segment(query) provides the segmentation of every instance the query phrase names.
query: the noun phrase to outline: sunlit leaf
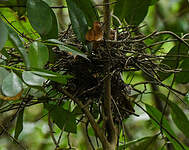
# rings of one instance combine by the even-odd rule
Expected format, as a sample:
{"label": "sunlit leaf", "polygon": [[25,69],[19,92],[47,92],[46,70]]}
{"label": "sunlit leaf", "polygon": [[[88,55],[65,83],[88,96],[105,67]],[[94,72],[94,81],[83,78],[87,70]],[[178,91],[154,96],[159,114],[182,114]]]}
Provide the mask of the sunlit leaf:
{"label": "sunlit leaf", "polygon": [[8,31],[2,20],[0,18],[0,35],[1,33],[0,38],[0,51],[4,46],[5,42],[7,41],[8,35]]}
{"label": "sunlit leaf", "polygon": [[47,46],[40,42],[34,42],[30,45],[29,52],[29,58],[31,67],[36,68],[43,68],[46,63],[48,62],[49,56],[49,52]]}
{"label": "sunlit leaf", "polygon": [[21,92],[22,88],[22,83],[20,79],[18,77],[14,72],[12,72],[8,74],[6,78],[5,77],[2,83],[2,91],[5,96],[12,97],[16,96],[17,94]]}
{"label": "sunlit leaf", "polygon": [[15,139],[19,139],[18,138],[23,129],[23,118],[24,110],[25,109],[21,110],[18,114],[16,125],[14,137]]}
{"label": "sunlit leaf", "polygon": [[29,71],[25,71],[22,73],[22,77],[24,81],[27,85],[34,86],[42,86],[43,84],[46,80],[46,79],[40,76],[36,75]]}
{"label": "sunlit leaf", "polygon": [[76,35],[79,41],[80,40],[81,42],[85,42],[85,36],[88,30],[87,20],[86,20],[84,12],[82,11],[76,3],[75,1],[71,0],[66,0],[68,8],[70,18],[71,22],[74,32]]}

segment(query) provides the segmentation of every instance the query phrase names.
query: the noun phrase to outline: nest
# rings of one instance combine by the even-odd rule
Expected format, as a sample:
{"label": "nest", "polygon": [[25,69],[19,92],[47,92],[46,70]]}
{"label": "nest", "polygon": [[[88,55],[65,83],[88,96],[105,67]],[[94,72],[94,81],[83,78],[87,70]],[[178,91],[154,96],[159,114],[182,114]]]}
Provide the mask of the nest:
{"label": "nest", "polygon": [[[55,70],[66,70],[67,73],[73,75],[73,78],[69,80],[66,86],[68,91],[75,97],[82,101],[83,105],[89,103],[91,112],[92,112],[98,108],[99,112],[101,112],[101,105],[103,105],[104,93],[104,82],[105,78],[109,75],[111,76],[111,83],[112,105],[114,120],[120,121],[120,118],[125,119],[130,115],[135,113],[133,107],[129,98],[131,90],[130,85],[124,83],[121,77],[121,73],[124,71],[134,71],[141,70],[140,66],[144,68],[154,68],[153,63],[146,63],[145,51],[146,47],[142,40],[141,40],[144,36],[139,33],[137,28],[124,28],[119,32],[117,34],[117,41],[104,41],[88,43],[89,47],[91,47],[90,51],[87,51],[85,47],[76,39],[71,28],[60,34],[60,40],[70,45],[77,47],[81,51],[86,54],[88,59],[79,56],[75,57],[65,52],[56,49],[56,53],[58,58],[57,63]],[[105,70],[107,63],[111,74],[107,74],[106,70]]]}

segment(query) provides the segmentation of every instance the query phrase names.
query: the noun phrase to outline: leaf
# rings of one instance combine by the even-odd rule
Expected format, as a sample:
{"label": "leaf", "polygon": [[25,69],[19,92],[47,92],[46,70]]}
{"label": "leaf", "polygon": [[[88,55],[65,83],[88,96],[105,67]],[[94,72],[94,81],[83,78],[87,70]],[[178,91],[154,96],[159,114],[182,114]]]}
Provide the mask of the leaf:
{"label": "leaf", "polygon": [[[118,17],[119,18],[121,22],[125,19],[128,24],[131,25],[139,25],[144,19],[147,14],[149,5],[151,4],[151,1],[149,0],[119,0],[116,4],[114,8],[114,15]],[[114,22],[116,22],[115,19]],[[114,23],[117,24],[119,23]]]}
{"label": "leaf", "polygon": [[1,88],[3,80],[8,76],[9,72],[4,68],[0,67],[0,88]]}
{"label": "leaf", "polygon": [[29,71],[34,74],[48,79],[54,81],[58,83],[65,84],[66,84],[68,79],[72,78],[72,76],[70,75],[65,75],[61,74],[46,70],[42,69],[32,69],[35,71]]}
{"label": "leaf", "polygon": [[177,83],[188,83],[189,81],[189,58],[188,58],[184,59],[184,61],[182,63],[180,67],[182,70],[181,72],[176,73],[175,80]]}
{"label": "leaf", "polygon": [[[177,138],[174,132],[171,128],[168,121],[164,118],[163,117],[162,126],[163,127],[168,131],[166,131],[163,129],[162,129],[164,134],[166,135],[169,140],[173,145],[176,150],[182,150],[182,148],[168,133],[168,132],[173,136],[174,136],[175,139],[177,139]],[[152,115],[149,117],[152,117],[157,121],[156,123],[153,119],[151,119],[153,124],[158,128],[160,129],[160,125],[157,123],[158,121],[160,124],[162,113],[154,107],[147,104],[144,105],[146,105],[146,109],[149,115]]]}
{"label": "leaf", "polygon": [[20,79],[18,77],[14,72],[12,72],[8,74],[6,78],[5,77],[2,83],[2,91],[5,96],[12,97],[16,96],[17,94],[21,92],[22,88],[22,83]]}
{"label": "leaf", "polygon": [[57,19],[55,14],[53,10],[50,8],[50,12],[52,19],[52,24],[51,28],[47,34],[45,34],[42,36],[43,40],[48,39],[57,39],[58,37],[58,28]]}
{"label": "leaf", "polygon": [[59,45],[59,47],[58,45],[59,49],[64,51],[74,56],[78,56],[77,55],[82,57],[86,59],[88,59],[86,54],[85,54],[76,48],[76,47],[68,45]]}
{"label": "leaf", "polygon": [[71,22],[73,30],[76,35],[78,40],[82,42],[85,42],[85,36],[88,30],[87,20],[86,20],[84,12],[82,11],[76,3],[75,0],[74,1],[72,0],[66,0],[68,8],[69,15]]}
{"label": "leaf", "polygon": [[189,137],[189,121],[187,117],[183,111],[181,110],[179,106],[176,106],[178,105],[174,103],[170,101],[169,100],[169,104],[171,108],[171,115],[173,120],[176,125],[188,139]]}
{"label": "leaf", "polygon": [[[177,61],[179,62],[183,59],[177,55],[187,55],[188,51],[187,45],[186,47],[184,44],[179,45],[178,43],[177,45],[172,48],[167,54],[161,62],[159,67],[164,69],[165,70],[173,70],[177,68],[178,67],[177,65]],[[160,78],[161,81],[165,80],[168,77],[173,73],[169,72],[166,72],[168,73],[162,72],[158,72],[158,74]]]}
{"label": "leaf", "polygon": [[25,48],[24,47],[24,46],[20,38],[16,32],[11,28],[7,25],[7,28],[9,32],[9,37],[14,46],[15,46],[23,59],[25,64],[27,67],[28,68],[30,67],[29,58],[28,60],[28,55]]}
{"label": "leaf", "polygon": [[87,24],[91,27],[92,27],[94,22],[97,21],[99,21],[99,17],[97,11],[95,7],[93,7],[93,5],[91,1],[92,0],[76,0],[74,1],[76,4],[83,12],[87,21]]}
{"label": "leaf", "polygon": [[27,3],[26,7],[28,18],[32,26],[41,36],[46,35],[50,31],[52,26],[52,22],[53,18],[52,19],[51,9],[44,1],[40,0],[28,0]]}
{"label": "leaf", "polygon": [[15,131],[14,138],[17,139],[18,139],[19,136],[23,129],[23,119],[24,109],[22,109],[19,113],[17,119]]}
{"label": "leaf", "polygon": [[129,148],[133,150],[152,150],[157,139],[158,135],[154,135],[156,136],[149,136],[145,137],[132,141],[128,142],[124,145],[119,146],[119,150],[126,150],[124,149]]}
{"label": "leaf", "polygon": [[0,35],[1,33],[0,38],[0,51],[4,46],[4,45],[8,38],[8,31],[3,21],[0,19]]}
{"label": "leaf", "polygon": [[[26,10],[26,8],[24,7],[13,7],[13,9],[15,12],[16,10],[19,17],[20,17],[25,14]],[[16,4],[15,5],[21,6],[25,6],[27,1],[28,0],[16,0]]]}
{"label": "leaf", "polygon": [[22,74],[23,81],[28,85],[33,86],[42,86],[43,84],[46,80],[46,79],[40,76],[34,74],[30,71],[24,71]]}
{"label": "leaf", "polygon": [[76,130],[77,128],[75,115],[73,113],[66,110],[60,106],[58,106],[50,104],[45,104],[45,108],[50,111],[50,114],[53,120],[56,124],[61,130],[64,129],[64,131],[70,132],[72,133],[76,133]]}
{"label": "leaf", "polygon": [[48,62],[49,56],[49,52],[47,46],[40,42],[34,42],[30,45],[29,52],[29,59],[31,67],[36,68],[43,68],[46,63]]}

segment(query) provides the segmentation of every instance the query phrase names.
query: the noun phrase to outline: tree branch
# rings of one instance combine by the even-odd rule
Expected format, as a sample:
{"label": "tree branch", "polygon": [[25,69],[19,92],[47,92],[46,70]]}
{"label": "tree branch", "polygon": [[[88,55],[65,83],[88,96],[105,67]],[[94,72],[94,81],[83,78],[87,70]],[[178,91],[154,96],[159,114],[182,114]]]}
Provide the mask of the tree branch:
{"label": "tree branch", "polygon": [[[108,140],[112,146],[112,147],[116,146],[117,138],[116,129],[113,120],[111,105],[111,83],[110,66],[110,62],[107,62],[105,65],[105,71],[104,75],[108,75],[104,82],[104,92],[105,90],[104,98],[103,107],[105,118],[104,117],[104,122],[106,126],[108,136]],[[109,40],[110,34],[110,24],[111,20],[110,11],[110,5],[104,5],[104,40]],[[104,0],[104,4],[108,4],[109,2],[109,0]],[[106,49],[108,52],[108,43],[106,43]],[[113,147],[112,149],[114,149]]]}

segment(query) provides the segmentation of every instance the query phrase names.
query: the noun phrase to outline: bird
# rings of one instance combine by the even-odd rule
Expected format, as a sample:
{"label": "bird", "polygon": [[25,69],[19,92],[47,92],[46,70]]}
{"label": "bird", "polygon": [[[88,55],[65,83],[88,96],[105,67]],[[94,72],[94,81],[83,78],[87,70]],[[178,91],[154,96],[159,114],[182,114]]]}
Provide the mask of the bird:
{"label": "bird", "polygon": [[101,23],[98,21],[94,21],[93,26],[86,34],[85,37],[87,41],[92,42],[97,41],[101,41],[103,38],[103,31]]}

